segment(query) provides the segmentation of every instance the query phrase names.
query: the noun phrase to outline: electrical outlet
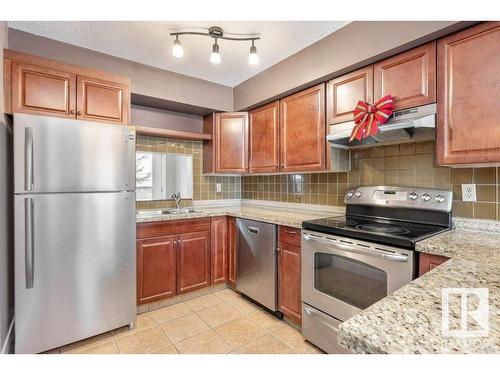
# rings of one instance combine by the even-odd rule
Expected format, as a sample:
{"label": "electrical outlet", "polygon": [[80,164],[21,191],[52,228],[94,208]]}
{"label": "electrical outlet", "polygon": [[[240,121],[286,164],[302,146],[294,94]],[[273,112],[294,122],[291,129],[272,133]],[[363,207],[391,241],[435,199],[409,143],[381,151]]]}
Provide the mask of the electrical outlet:
{"label": "electrical outlet", "polygon": [[217,193],[222,192],[222,187],[221,183],[216,183],[216,191]]}
{"label": "electrical outlet", "polygon": [[474,184],[462,184],[462,200],[465,201],[470,201],[475,202],[476,200],[476,185]]}

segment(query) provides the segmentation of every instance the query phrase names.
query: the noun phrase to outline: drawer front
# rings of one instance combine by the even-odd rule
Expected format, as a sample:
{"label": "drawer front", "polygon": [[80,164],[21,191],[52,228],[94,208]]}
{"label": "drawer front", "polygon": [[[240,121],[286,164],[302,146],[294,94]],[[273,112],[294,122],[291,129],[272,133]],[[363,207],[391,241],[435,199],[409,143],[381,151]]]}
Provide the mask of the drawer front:
{"label": "drawer front", "polygon": [[279,242],[283,242],[294,246],[300,247],[301,245],[301,229],[297,228],[283,226],[279,226]]}
{"label": "drawer front", "polygon": [[175,220],[140,223],[137,224],[137,239],[151,238],[169,235],[177,235],[187,233],[210,231],[210,218],[204,218],[200,219],[195,219]]}

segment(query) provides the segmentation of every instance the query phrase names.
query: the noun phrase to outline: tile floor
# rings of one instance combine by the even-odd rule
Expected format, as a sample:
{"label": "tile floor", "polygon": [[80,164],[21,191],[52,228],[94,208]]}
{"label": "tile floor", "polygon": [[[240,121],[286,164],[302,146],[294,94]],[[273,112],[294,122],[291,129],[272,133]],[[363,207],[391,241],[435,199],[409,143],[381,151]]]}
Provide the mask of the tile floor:
{"label": "tile floor", "polygon": [[77,354],[220,354],[226,353],[252,354],[311,354],[322,353],[319,349],[306,341],[297,329],[268,313],[230,289],[224,289],[206,295],[156,310],[138,315],[135,329],[131,330],[125,327],[50,351],[50,353]]}

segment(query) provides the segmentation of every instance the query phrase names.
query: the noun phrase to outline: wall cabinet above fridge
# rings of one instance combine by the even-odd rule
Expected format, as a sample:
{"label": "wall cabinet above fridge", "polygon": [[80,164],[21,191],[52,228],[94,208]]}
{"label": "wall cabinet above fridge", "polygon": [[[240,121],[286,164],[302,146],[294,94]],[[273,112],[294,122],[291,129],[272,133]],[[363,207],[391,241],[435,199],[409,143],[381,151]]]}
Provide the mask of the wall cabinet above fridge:
{"label": "wall cabinet above fridge", "polygon": [[130,108],[130,79],[118,75],[75,66],[39,57],[12,51],[6,50],[4,56],[4,79],[5,107],[7,113],[23,113],[118,124],[128,124]]}

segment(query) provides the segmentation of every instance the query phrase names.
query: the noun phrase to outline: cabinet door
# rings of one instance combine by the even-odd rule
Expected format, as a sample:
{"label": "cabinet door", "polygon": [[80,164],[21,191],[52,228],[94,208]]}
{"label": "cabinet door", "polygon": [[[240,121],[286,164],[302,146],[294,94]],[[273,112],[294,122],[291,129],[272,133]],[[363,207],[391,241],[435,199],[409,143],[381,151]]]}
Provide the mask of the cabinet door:
{"label": "cabinet door", "polygon": [[130,96],[129,87],[126,85],[83,76],[77,76],[77,118],[83,120],[99,121],[120,124],[128,124],[130,100]]}
{"label": "cabinet door", "polygon": [[432,42],[374,64],[374,99],[375,101],[386,95],[390,94],[394,96],[394,109],[398,110],[432,103],[436,101],[436,43]]}
{"label": "cabinet door", "polygon": [[12,61],[12,112],[44,115],[71,118],[75,118],[76,92],[76,75],[74,74],[55,70],[48,68],[25,64],[16,61]]}
{"label": "cabinet door", "polygon": [[449,258],[442,256],[434,255],[432,254],[420,253],[419,258],[419,277],[436,267],[440,265],[449,259]]}
{"label": "cabinet door", "polygon": [[373,103],[373,65],[369,66],[334,79],[328,82],[327,95],[327,112],[328,124],[335,124],[354,120],[353,112],[359,100],[363,100],[369,103]]}
{"label": "cabinet door", "polygon": [[325,129],[325,85],[321,84],[285,98],[280,101],[280,156],[281,164],[280,169],[282,172],[305,171],[320,171],[325,169],[325,138],[326,134]]}
{"label": "cabinet door", "polygon": [[177,259],[178,274],[177,285],[177,292],[179,294],[206,287],[210,285],[210,232],[198,232],[178,235],[177,252],[178,250]]}
{"label": "cabinet door", "polygon": [[211,236],[210,240],[211,252],[211,283],[214,284],[226,282],[227,278],[228,264],[228,257],[227,216],[217,217],[211,219]]}
{"label": "cabinet door", "polygon": [[215,133],[216,173],[245,173],[247,169],[247,142],[248,114],[245,112],[238,112],[234,113],[217,113],[215,119]]}
{"label": "cabinet door", "polygon": [[438,164],[460,164],[500,162],[500,119],[498,112],[500,97],[500,22],[487,22],[458,33],[443,38],[438,41],[438,94],[437,139],[436,143]]}
{"label": "cabinet door", "polygon": [[237,254],[236,249],[237,239],[236,218],[232,217],[228,217],[228,281],[230,285],[236,286],[237,264],[237,257],[236,259]]}
{"label": "cabinet door", "polygon": [[277,101],[249,112],[249,173],[275,172],[279,172],[279,101]]}
{"label": "cabinet door", "polygon": [[290,319],[296,322],[300,323],[301,319],[301,268],[300,247],[291,245],[279,241],[279,262],[278,260],[279,274],[278,297],[279,310]]}
{"label": "cabinet door", "polygon": [[137,300],[138,304],[146,303],[176,295],[176,253],[174,243],[176,236],[166,236],[150,239],[137,240]]}

